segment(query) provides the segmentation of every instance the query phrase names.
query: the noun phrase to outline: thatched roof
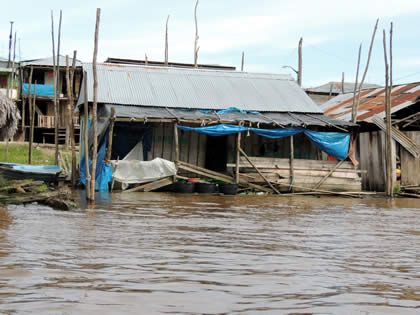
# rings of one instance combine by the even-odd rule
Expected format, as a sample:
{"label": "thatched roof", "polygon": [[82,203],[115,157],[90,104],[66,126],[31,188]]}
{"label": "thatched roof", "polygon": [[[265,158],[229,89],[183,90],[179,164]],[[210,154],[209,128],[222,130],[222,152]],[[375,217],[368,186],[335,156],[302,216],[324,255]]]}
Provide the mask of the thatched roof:
{"label": "thatched roof", "polygon": [[15,103],[4,95],[0,93],[0,139],[9,139],[13,137],[16,132],[18,127],[18,123],[21,117],[18,109]]}

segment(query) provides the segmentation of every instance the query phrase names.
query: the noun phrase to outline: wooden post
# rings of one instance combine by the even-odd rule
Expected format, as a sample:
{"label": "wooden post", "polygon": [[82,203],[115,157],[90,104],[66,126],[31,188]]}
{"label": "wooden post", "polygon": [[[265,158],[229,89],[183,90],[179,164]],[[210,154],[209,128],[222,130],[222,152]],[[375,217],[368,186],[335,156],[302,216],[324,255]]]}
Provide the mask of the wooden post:
{"label": "wooden post", "polygon": [[333,87],[333,83],[330,83],[330,88],[328,100],[331,99],[332,95]]}
{"label": "wooden post", "polygon": [[71,151],[72,153],[72,185],[76,187],[77,175],[77,166],[76,153],[75,144],[74,123],[74,102],[75,98],[73,92],[74,94],[74,87],[73,85],[75,72],[76,70],[76,61],[77,53],[76,49],[73,53],[72,68],[70,75],[71,93],[70,92],[71,98],[71,106],[70,127]]}
{"label": "wooden post", "polygon": [[[386,37],[385,30],[383,30],[383,45],[384,49],[385,71],[385,100],[386,122],[386,191],[387,195],[392,197],[393,193],[393,184],[392,163],[395,161],[392,161],[392,135],[391,112],[391,91],[392,91],[389,87],[389,74],[390,70],[387,58]],[[391,22],[390,37],[390,47],[392,43],[392,24]],[[390,49],[391,52],[391,46]]]}
{"label": "wooden post", "polygon": [[298,51],[298,74],[297,72],[298,78],[298,85],[301,86],[302,86],[302,48],[303,38],[300,38],[299,42]]}
{"label": "wooden post", "polygon": [[169,18],[170,16],[168,15],[166,22],[165,39],[165,60],[164,62],[165,66],[168,66],[168,24]]}
{"label": "wooden post", "polygon": [[199,2],[199,0],[197,0],[196,3],[194,12],[195,24],[195,28],[196,32],[195,34],[194,53],[194,67],[197,68],[198,66],[198,52],[200,47],[198,47],[198,38],[199,40],[198,32],[197,13],[197,9]]}
{"label": "wooden post", "polygon": [[67,54],[65,58],[66,62],[66,76],[67,94],[68,98],[67,107],[67,111],[68,119],[66,125],[66,137],[65,141],[66,147],[68,150],[70,146],[70,128],[71,122],[70,124],[71,118],[71,92],[70,77],[69,58]]}
{"label": "wooden post", "polygon": [[178,132],[177,123],[175,123],[174,126],[174,130],[175,148],[175,163],[177,167],[180,160],[179,143],[179,139]]}
{"label": "wooden post", "polygon": [[[363,85],[368,69],[370,61],[372,49],[374,41],[378,23],[379,21],[379,19],[377,19],[372,36],[369,50],[368,57],[364,73],[363,74],[362,79],[359,86],[356,103],[355,102],[354,115],[354,119],[356,119],[359,105],[360,103],[360,96]],[[355,123],[355,120],[351,122]]]}
{"label": "wooden post", "polygon": [[148,58],[146,52],[145,55],[145,65],[148,65]]}
{"label": "wooden post", "polygon": [[293,188],[294,180],[294,137],[292,136],[290,136],[290,175],[290,192],[294,193],[294,186]]}
{"label": "wooden post", "polygon": [[240,152],[247,160],[251,165],[264,180],[271,188],[272,190],[278,194],[280,194],[280,193],[272,184],[259,170],[255,165],[249,158],[243,150],[240,147],[238,148]]}
{"label": "wooden post", "polygon": [[342,86],[341,84],[342,90],[342,94],[346,93],[345,92],[344,85],[344,80],[345,82],[344,77],[344,72],[342,72]]}
{"label": "wooden post", "polygon": [[57,97],[57,76],[55,49],[54,25],[53,12],[53,10],[51,10],[51,28],[52,42],[53,64],[53,74],[54,96],[54,123],[55,131],[54,135],[55,151],[55,165],[58,165],[59,158],[58,155],[58,139],[57,126],[58,118]]}
{"label": "wooden post", "polygon": [[100,15],[101,9],[97,7],[96,20],[95,33],[94,48],[92,70],[93,68],[93,99],[92,116],[93,138],[93,147],[92,168],[91,191],[91,200],[94,201],[95,199],[95,183],[96,173],[97,151],[98,146],[97,139],[97,91],[98,87],[97,74],[97,65],[98,39],[99,31]]}
{"label": "wooden post", "polygon": [[30,120],[30,132],[29,149],[28,164],[32,164],[32,149],[34,134],[35,115],[36,97],[36,89],[37,81],[35,81],[34,88],[34,94],[31,106],[32,106],[32,108]]}
{"label": "wooden post", "polygon": [[240,152],[239,150],[241,142],[241,132],[237,133],[236,154],[236,164],[235,181],[238,185],[239,184],[240,170]]}
{"label": "wooden post", "polygon": [[241,68],[242,73],[244,70],[244,52],[242,52]]}
{"label": "wooden post", "polygon": [[86,198],[87,200],[91,200],[91,180],[89,168],[89,145],[88,140],[89,142],[88,131],[89,120],[88,105],[88,101],[87,78],[87,73],[85,70],[83,75],[84,91],[84,115],[85,119],[84,134],[84,140],[85,162],[85,180],[86,186],[85,184],[86,192]]}
{"label": "wooden post", "polygon": [[361,52],[362,48],[362,44],[360,44],[359,49],[358,55],[357,68],[355,82],[353,96],[352,115],[352,121],[354,124],[357,120],[356,105],[356,95],[358,84],[358,79],[360,63]]}
{"label": "wooden post", "polygon": [[106,154],[105,162],[108,166],[111,160],[112,149],[113,137],[113,132],[115,120],[115,109],[113,106],[111,109],[110,125],[109,130],[108,145],[106,153]]}
{"label": "wooden post", "polygon": [[57,83],[56,87],[58,96],[57,99],[57,129],[55,133],[57,138],[57,149],[58,151],[58,146],[59,140],[58,136],[60,127],[61,125],[60,123],[61,117],[60,96],[62,92],[62,88],[61,90],[62,84],[60,74],[60,52],[61,34],[62,14],[62,10],[60,10],[59,20],[59,24],[57,42],[57,55],[56,59],[57,67],[56,65],[57,77],[56,75]]}

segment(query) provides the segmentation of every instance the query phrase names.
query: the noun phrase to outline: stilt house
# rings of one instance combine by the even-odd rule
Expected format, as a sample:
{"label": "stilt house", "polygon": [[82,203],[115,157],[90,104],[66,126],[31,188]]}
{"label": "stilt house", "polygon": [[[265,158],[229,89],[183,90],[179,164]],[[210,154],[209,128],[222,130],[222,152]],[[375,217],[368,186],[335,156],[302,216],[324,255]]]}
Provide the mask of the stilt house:
{"label": "stilt house", "polygon": [[[289,75],[254,73],[223,70],[195,69],[111,64],[97,64],[98,84],[98,104],[99,144],[106,136],[111,110],[115,110],[115,124],[113,129],[112,160],[122,159],[142,140],[143,160],[151,160],[157,157],[176,162],[179,174],[197,177],[216,173],[241,183],[265,184],[267,180],[273,183],[282,183],[287,190],[286,184],[291,183],[308,187],[316,186],[326,175],[330,176],[317,187],[326,189],[360,191],[360,175],[351,162],[346,162],[337,170],[330,170],[338,163],[329,159],[320,149],[334,155],[334,142],[329,138],[322,147],[315,137],[310,137],[309,132],[320,132],[319,136],[341,136],[347,149],[341,160],[347,157],[350,135],[354,124],[323,115],[322,111],[306,94]],[[87,98],[89,106],[93,103],[93,76],[91,64],[84,64],[88,89]],[[81,121],[82,135],[87,121],[83,114],[85,92],[82,84],[78,105]],[[250,163],[254,164],[265,175],[266,181],[258,174]],[[239,147],[251,161],[243,156],[239,158]],[[85,152],[81,137],[81,157]]]}
{"label": "stilt house", "polygon": [[[420,82],[393,86],[391,96],[392,129],[393,145],[391,158],[393,167],[394,182],[397,182],[397,168],[401,170],[400,186],[420,186]],[[360,163],[360,167],[368,172],[362,175],[362,186],[364,190],[385,191],[386,183],[386,162],[385,89],[381,87],[368,89],[361,92],[360,103],[357,117],[357,121],[360,126],[360,134],[355,144],[356,156]],[[335,97],[321,106],[326,115],[344,121],[350,121],[353,103],[353,93],[348,93]]]}

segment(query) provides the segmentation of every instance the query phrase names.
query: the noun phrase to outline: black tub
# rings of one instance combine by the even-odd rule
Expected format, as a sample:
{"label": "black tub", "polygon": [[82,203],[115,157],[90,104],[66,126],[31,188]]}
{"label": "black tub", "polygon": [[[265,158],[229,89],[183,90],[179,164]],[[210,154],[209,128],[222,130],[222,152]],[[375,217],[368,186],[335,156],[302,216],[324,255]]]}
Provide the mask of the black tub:
{"label": "black tub", "polygon": [[224,194],[227,195],[237,195],[238,185],[234,183],[222,183],[220,184],[219,185],[219,192]]}
{"label": "black tub", "polygon": [[215,193],[217,189],[217,187],[215,183],[195,183],[195,191],[199,193]]}
{"label": "black tub", "polygon": [[187,182],[176,182],[175,185],[175,192],[182,193],[193,193],[195,189],[195,183]]}

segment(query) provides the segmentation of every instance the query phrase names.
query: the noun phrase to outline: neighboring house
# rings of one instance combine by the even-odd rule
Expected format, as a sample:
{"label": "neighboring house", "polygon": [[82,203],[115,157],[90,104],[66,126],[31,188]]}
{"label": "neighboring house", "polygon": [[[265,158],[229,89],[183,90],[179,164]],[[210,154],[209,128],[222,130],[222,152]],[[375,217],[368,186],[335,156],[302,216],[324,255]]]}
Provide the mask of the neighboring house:
{"label": "neighboring house", "polygon": [[[329,82],[317,87],[312,88],[308,88],[305,90],[306,92],[316,104],[321,105],[328,101],[330,99],[340,94],[343,94],[343,86],[342,82]],[[346,82],[344,84],[344,94],[353,93],[354,89],[354,83]],[[367,89],[381,87],[375,84],[364,83],[362,89],[362,90]]]}
{"label": "neighboring house", "polygon": [[[322,157],[321,151],[303,131],[319,131],[321,136],[326,132],[334,131],[334,135],[347,139],[347,151],[350,137],[345,131],[354,128],[354,124],[324,116],[321,110],[306,94],[289,75],[240,72],[229,70],[186,69],[167,67],[139,66],[115,64],[97,64],[98,96],[99,145],[105,146],[110,113],[113,107],[116,113],[112,147],[112,160],[122,159],[141,141],[141,159],[150,160],[158,157],[176,162],[175,130],[179,132],[179,161],[203,168],[232,175],[232,165],[236,160],[236,140],[240,138],[240,145],[257,165],[264,165],[266,177],[273,181],[305,185],[309,187],[315,186],[330,170],[338,162],[330,161],[320,161]],[[344,179],[339,169],[320,186],[333,190],[360,190],[360,180],[351,163],[346,161],[348,177]],[[240,125],[246,130],[241,138],[235,134],[212,136],[187,130],[176,129],[180,125],[193,127],[221,125],[219,124]],[[276,132],[291,131],[299,133],[290,138],[271,139],[256,133],[259,129],[277,129]],[[93,103],[93,73],[91,64],[84,64],[83,68],[87,73],[88,97],[89,104]],[[84,90],[83,85],[79,96],[78,109],[81,116],[81,125],[82,135],[87,123],[83,114]],[[247,176],[242,168],[240,180],[258,183],[264,182],[253,169]],[[295,171],[293,176],[290,165],[291,139],[294,145]],[[80,142],[81,158],[84,154],[83,137]]]}
{"label": "neighboring house", "polygon": [[[19,83],[19,78],[15,70],[15,77],[13,77],[13,73],[12,60],[9,66],[8,60],[0,57],[0,93],[4,95],[8,95],[6,94],[9,87],[9,96],[12,100],[16,100],[18,95]],[[15,69],[19,68],[19,63],[15,61]]]}
{"label": "neighboring house", "polygon": [[[22,92],[20,104],[23,119],[22,126],[25,130],[29,130],[30,120],[28,101],[29,83],[31,68],[33,69],[31,85],[31,94],[33,95],[35,87],[35,81],[37,85],[36,90],[35,125],[34,141],[39,142],[54,143],[54,130],[55,126],[54,105],[54,91],[53,58],[48,58],[22,61],[20,70],[23,75]],[[60,55],[59,64],[59,70],[57,99],[59,104],[58,110],[59,124],[59,142],[62,143],[66,140],[66,129],[69,116],[67,107],[69,99],[67,91],[66,72],[66,58]],[[74,89],[73,91],[76,101],[80,90],[80,85],[82,74],[82,65],[80,61],[76,61],[76,70],[73,83]],[[77,114],[73,119],[75,123],[75,135],[79,135],[79,122]],[[73,60],[69,58],[70,68]],[[28,139],[28,132],[26,131],[25,139]]]}
{"label": "neighboring house", "polygon": [[[401,185],[420,185],[420,98],[420,83],[405,84],[393,86],[391,97],[391,106],[394,144],[392,161],[394,168],[401,167]],[[361,127],[359,137],[355,146],[361,169],[368,170],[362,177],[363,189],[377,191],[384,191],[386,182],[385,174],[386,170],[385,160],[386,156],[385,133],[385,91],[383,87],[363,90],[360,99],[360,105],[358,110],[357,121]],[[353,102],[353,93],[337,96],[321,106],[325,114],[331,117],[350,122]]]}

